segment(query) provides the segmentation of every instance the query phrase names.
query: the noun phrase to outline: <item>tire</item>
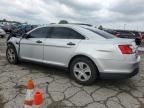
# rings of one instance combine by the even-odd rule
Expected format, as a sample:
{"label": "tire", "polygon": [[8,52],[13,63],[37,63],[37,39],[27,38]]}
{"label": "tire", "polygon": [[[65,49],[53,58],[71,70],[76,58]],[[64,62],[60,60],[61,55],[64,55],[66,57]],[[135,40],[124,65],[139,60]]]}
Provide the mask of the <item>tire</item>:
{"label": "tire", "polygon": [[90,85],[94,83],[98,76],[98,70],[94,64],[91,60],[85,57],[77,57],[79,58],[75,58],[71,63],[70,66],[69,70],[70,68],[70,73],[72,78],[78,83],[84,85]]}
{"label": "tire", "polygon": [[[9,63],[12,64],[18,64],[18,58],[16,50],[14,46],[12,45],[8,45],[6,52],[6,57]],[[10,56],[10,54],[11,54],[11,55]]]}

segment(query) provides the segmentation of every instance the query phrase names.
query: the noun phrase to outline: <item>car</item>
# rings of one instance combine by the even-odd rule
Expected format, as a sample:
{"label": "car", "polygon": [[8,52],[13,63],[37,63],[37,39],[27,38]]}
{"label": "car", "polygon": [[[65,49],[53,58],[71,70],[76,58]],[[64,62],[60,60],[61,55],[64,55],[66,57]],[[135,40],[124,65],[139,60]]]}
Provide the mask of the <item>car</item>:
{"label": "car", "polygon": [[135,38],[137,38],[141,40],[142,40],[142,36],[141,36],[140,32],[136,31],[131,31],[135,36]]}
{"label": "car", "polygon": [[36,28],[23,35],[21,38],[13,37],[8,40],[7,44],[6,57],[9,63],[14,64],[24,61],[34,62],[43,64],[47,64],[55,66],[67,68],[70,73],[73,79],[77,82],[84,85],[89,85],[94,83],[98,78],[105,79],[123,79],[129,78],[137,74],[139,69],[140,56],[138,53],[138,47],[135,43],[134,39],[126,39],[118,38],[110,34],[92,27],[84,26],[69,24],[51,24],[51,25],[39,27]]}
{"label": "car", "polygon": [[3,38],[7,35],[6,34],[4,30],[0,28],[0,37]]}
{"label": "car", "polygon": [[20,25],[18,26],[13,29],[12,30],[7,39],[7,41],[12,37],[21,37],[22,35],[35,28],[39,26],[36,25]]}
{"label": "car", "polygon": [[142,41],[142,34],[141,36],[140,32],[136,31],[131,31],[135,36],[135,41],[137,45],[140,45]]}
{"label": "car", "polygon": [[142,42],[144,42],[144,32],[140,32],[141,38],[142,38]]}
{"label": "car", "polygon": [[103,31],[109,32],[107,33],[113,34],[113,35],[118,37],[123,38],[135,39],[136,38],[135,34],[131,31],[123,30],[112,30],[106,29]]}
{"label": "car", "polygon": [[142,37],[141,36],[137,31],[123,30],[115,30],[109,29],[105,29],[103,30],[117,37],[121,38],[134,39],[135,39],[136,44],[139,45],[141,44]]}
{"label": "car", "polygon": [[116,30],[108,29],[103,29],[104,31],[113,35],[117,37],[119,37],[120,34],[115,31]]}
{"label": "car", "polygon": [[3,26],[3,30],[7,33],[10,33],[11,31],[12,26],[10,24],[6,24]]}

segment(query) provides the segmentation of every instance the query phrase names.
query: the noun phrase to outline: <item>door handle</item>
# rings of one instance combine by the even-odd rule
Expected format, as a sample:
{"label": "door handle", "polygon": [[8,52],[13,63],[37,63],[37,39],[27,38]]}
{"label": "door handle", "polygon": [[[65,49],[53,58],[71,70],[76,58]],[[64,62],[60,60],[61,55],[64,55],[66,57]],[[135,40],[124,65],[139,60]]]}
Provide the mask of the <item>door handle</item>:
{"label": "door handle", "polygon": [[70,42],[66,44],[72,46],[77,45],[75,43],[71,42]]}
{"label": "door handle", "polygon": [[41,43],[43,42],[39,40],[37,41],[35,42],[37,43]]}

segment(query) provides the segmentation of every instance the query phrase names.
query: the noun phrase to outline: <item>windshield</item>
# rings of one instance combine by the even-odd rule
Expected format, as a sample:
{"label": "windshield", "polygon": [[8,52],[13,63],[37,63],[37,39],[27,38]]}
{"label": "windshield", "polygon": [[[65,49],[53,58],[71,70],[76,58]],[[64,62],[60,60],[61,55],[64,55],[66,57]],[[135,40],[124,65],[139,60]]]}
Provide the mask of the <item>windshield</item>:
{"label": "windshield", "polygon": [[115,38],[116,38],[116,37],[102,30],[99,30],[95,28],[84,28],[95,33],[103,37],[104,38],[108,39]]}

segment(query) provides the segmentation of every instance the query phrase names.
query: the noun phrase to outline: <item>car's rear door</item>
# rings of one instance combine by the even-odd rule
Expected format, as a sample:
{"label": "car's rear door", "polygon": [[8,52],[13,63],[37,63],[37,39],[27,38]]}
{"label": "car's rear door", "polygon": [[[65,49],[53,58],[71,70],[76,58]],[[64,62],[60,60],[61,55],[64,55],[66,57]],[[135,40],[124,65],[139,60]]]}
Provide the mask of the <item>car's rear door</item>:
{"label": "car's rear door", "polygon": [[53,64],[55,65],[66,66],[68,60],[72,54],[73,52],[77,47],[79,43],[83,38],[84,40],[84,37],[80,34],[74,30],[70,28],[62,27],[52,27],[52,31],[50,37],[46,39],[46,41],[44,43],[44,62],[47,63]]}
{"label": "car's rear door", "polygon": [[28,34],[29,36],[29,38],[23,38],[20,43],[20,57],[23,59],[34,61],[41,62],[43,62],[43,43],[47,36],[48,31],[47,28],[48,27],[42,27],[37,29],[36,29]]}

